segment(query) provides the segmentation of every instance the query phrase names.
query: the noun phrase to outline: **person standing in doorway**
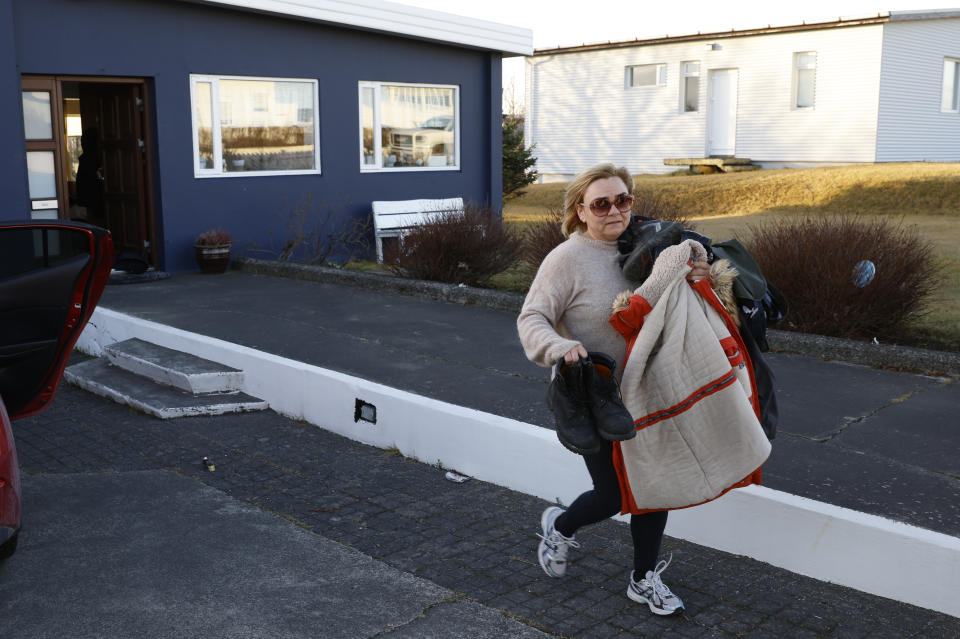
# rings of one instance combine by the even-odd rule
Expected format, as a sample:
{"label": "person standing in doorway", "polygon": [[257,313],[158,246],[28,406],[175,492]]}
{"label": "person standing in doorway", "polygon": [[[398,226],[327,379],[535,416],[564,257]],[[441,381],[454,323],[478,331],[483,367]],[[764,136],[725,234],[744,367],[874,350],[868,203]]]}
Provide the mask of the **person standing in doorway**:
{"label": "person standing in doorway", "polygon": [[97,128],[91,127],[84,130],[81,137],[82,153],[78,161],[78,166],[76,178],[77,192],[77,203],[86,208],[86,222],[99,226],[106,226],[106,220],[104,205],[104,188],[99,147],[99,133]]}

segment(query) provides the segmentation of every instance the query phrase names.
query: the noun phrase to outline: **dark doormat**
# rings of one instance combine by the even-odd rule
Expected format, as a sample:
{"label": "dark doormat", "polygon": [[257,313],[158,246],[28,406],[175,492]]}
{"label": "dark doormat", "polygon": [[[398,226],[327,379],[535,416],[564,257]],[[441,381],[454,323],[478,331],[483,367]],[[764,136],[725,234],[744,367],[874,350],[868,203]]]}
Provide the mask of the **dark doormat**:
{"label": "dark doormat", "polygon": [[150,270],[139,273],[115,270],[111,272],[108,283],[109,285],[118,284],[131,284],[161,280],[169,278],[170,274],[164,271]]}

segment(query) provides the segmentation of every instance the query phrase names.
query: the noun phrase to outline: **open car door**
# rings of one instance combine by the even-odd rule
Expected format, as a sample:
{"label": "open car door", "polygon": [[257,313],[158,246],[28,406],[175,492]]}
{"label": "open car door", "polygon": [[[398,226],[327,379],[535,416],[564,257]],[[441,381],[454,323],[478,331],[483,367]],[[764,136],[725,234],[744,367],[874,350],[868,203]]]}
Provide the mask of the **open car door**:
{"label": "open car door", "polygon": [[107,282],[113,263],[113,244],[109,231],[76,221],[0,221],[0,396],[12,421],[42,411],[54,398],[72,348],[93,312]]}

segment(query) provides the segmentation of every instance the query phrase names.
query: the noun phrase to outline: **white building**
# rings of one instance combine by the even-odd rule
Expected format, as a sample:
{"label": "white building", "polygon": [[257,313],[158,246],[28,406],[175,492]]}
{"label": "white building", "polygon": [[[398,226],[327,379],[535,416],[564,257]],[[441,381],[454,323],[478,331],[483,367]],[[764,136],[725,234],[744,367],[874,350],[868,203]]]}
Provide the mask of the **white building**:
{"label": "white building", "polygon": [[960,160],[960,18],[959,10],[893,12],[868,18],[602,44],[539,50],[526,59],[527,144],[535,144],[539,171],[544,181],[567,179],[590,165],[608,160],[639,173],[665,173],[677,168],[664,165],[664,158],[745,157],[766,168],[902,161],[956,162]]}

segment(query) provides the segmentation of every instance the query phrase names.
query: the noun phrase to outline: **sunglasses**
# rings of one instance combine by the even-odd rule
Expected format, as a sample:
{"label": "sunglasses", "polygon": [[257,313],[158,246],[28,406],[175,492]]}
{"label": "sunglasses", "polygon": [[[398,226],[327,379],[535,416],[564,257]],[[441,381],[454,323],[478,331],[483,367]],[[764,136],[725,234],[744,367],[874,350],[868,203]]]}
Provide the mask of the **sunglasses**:
{"label": "sunglasses", "polygon": [[621,193],[612,200],[605,197],[597,198],[588,204],[584,203],[596,217],[604,217],[611,213],[612,207],[616,207],[620,212],[624,213],[629,211],[633,205],[634,199],[632,195],[625,193]]}

